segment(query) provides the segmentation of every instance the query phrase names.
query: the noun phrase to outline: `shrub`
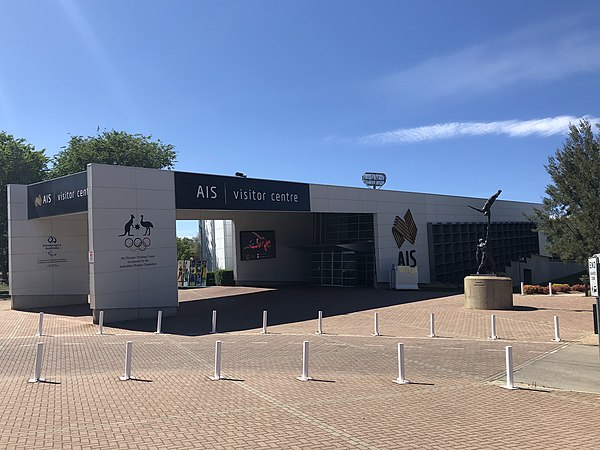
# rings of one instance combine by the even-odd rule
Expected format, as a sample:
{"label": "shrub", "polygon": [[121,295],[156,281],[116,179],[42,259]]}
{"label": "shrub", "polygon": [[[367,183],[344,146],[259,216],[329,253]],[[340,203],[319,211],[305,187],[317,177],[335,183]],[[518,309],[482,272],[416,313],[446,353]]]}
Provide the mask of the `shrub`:
{"label": "shrub", "polygon": [[[548,289],[547,285],[546,287],[538,285],[524,285],[524,293],[528,295],[537,294],[548,294]],[[544,293],[544,289],[545,287],[545,291]]]}
{"label": "shrub", "polygon": [[215,273],[215,281],[216,285],[221,286],[234,286],[235,284],[233,270],[217,270]]}
{"label": "shrub", "polygon": [[567,284],[560,284],[556,283],[558,284],[552,284],[552,289],[553,293],[566,293],[571,291],[571,289],[569,285]]}
{"label": "shrub", "polygon": [[572,286],[571,287],[571,291],[580,292],[586,292],[587,289],[585,285],[583,284],[576,284]]}
{"label": "shrub", "polygon": [[529,295],[536,294],[538,293],[537,288],[538,290],[539,286],[533,285],[524,285],[523,288],[524,294]]}
{"label": "shrub", "polygon": [[215,286],[215,273],[213,272],[207,272],[206,279],[206,286]]}

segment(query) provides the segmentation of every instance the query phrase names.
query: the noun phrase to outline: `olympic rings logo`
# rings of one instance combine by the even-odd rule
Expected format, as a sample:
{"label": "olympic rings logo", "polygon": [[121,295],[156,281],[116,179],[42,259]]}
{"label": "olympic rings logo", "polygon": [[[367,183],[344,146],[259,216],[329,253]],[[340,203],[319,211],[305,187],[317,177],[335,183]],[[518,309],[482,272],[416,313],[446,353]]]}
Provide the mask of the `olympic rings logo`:
{"label": "olympic rings logo", "polygon": [[146,237],[142,238],[137,237],[135,238],[126,238],[124,242],[126,247],[133,251],[144,251],[150,246],[151,242],[150,238]]}

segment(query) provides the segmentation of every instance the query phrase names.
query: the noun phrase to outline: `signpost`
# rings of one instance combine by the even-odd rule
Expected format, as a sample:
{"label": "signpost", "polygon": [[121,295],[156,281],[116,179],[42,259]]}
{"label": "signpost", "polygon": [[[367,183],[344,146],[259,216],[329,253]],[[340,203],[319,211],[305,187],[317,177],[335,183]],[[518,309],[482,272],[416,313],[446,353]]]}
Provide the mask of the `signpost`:
{"label": "signpost", "polygon": [[588,267],[591,295],[596,298],[596,315],[595,320],[598,325],[598,338],[599,352],[600,350],[600,301],[599,286],[598,273],[599,255],[597,254],[588,259]]}

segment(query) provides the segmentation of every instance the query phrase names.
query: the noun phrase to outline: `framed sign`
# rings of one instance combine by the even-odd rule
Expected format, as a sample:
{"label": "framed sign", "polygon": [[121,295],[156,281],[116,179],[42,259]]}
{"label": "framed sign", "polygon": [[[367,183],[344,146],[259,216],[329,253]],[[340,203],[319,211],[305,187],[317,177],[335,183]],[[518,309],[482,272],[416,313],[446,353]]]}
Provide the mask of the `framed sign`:
{"label": "framed sign", "polygon": [[275,231],[271,230],[267,231],[240,231],[240,250],[241,260],[245,261],[272,258],[276,258],[276,250]]}
{"label": "framed sign", "polygon": [[308,184],[282,181],[278,181],[180,172],[174,171],[176,205],[177,209],[239,210],[286,211],[310,211],[310,193]]}
{"label": "framed sign", "polygon": [[33,184],[27,186],[28,198],[28,219],[53,216],[87,211],[88,206],[87,199],[87,171],[74,174],[55,179]]}
{"label": "framed sign", "polygon": [[588,258],[588,267],[591,295],[595,297],[599,296],[598,270],[598,258],[595,254],[593,257]]}

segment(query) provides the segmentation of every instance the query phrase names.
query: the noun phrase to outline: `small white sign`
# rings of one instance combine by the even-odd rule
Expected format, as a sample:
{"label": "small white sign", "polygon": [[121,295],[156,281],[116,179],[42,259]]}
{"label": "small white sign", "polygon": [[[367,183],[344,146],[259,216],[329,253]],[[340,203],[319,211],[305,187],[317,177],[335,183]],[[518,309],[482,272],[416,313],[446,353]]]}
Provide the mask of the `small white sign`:
{"label": "small white sign", "polygon": [[94,252],[90,250],[88,253],[88,259],[89,263],[94,263]]}
{"label": "small white sign", "polygon": [[599,296],[598,269],[598,263],[599,261],[598,256],[594,255],[593,257],[588,258],[588,267],[590,287],[592,296],[597,297]]}
{"label": "small white sign", "polygon": [[417,267],[401,266],[397,266],[395,272],[395,286],[394,286],[396,290],[418,290],[418,271]]}

